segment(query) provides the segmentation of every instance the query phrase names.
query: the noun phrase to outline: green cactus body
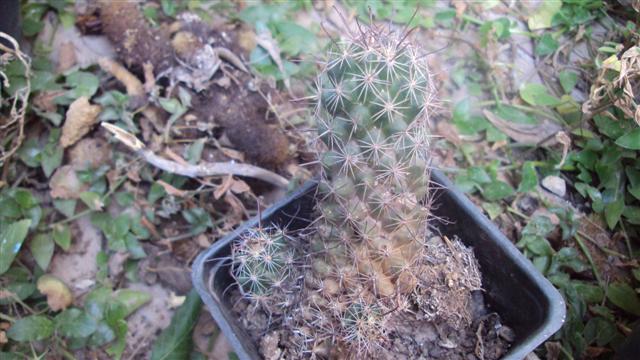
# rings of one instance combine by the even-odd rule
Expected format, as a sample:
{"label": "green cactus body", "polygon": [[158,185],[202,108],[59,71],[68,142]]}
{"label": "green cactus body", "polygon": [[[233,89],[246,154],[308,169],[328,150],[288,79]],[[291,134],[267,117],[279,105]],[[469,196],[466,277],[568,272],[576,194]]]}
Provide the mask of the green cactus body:
{"label": "green cactus body", "polygon": [[[360,275],[371,280],[376,296],[383,297],[412,291],[415,284],[412,264],[422,253],[428,214],[423,202],[428,185],[428,166],[429,160],[427,122],[432,106],[434,90],[426,62],[414,47],[399,34],[378,29],[370,29],[356,37],[336,45],[317,81],[318,99],[315,114],[321,146],[319,156],[323,170],[319,210],[325,222],[336,228],[350,227],[354,233],[346,244],[344,253],[332,255],[355,259]],[[332,235],[323,239],[328,248],[337,247],[331,243],[343,242]]]}
{"label": "green cactus body", "polygon": [[293,290],[296,276],[299,271],[296,261],[297,257],[293,244],[297,241],[280,229],[273,228],[253,229],[242,235],[240,242],[235,244],[232,252],[233,268],[232,274],[239,285],[243,295],[251,300],[263,305],[269,310],[276,307],[291,304],[291,298],[295,295]]}

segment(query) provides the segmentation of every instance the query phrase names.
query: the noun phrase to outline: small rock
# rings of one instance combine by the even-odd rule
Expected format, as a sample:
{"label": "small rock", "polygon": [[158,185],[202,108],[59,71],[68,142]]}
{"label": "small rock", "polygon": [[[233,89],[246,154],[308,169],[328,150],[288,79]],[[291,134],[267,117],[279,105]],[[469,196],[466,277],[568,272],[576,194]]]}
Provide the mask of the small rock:
{"label": "small rock", "polygon": [[562,178],[553,175],[549,175],[542,180],[542,187],[560,197],[564,197],[566,193],[566,182]]}

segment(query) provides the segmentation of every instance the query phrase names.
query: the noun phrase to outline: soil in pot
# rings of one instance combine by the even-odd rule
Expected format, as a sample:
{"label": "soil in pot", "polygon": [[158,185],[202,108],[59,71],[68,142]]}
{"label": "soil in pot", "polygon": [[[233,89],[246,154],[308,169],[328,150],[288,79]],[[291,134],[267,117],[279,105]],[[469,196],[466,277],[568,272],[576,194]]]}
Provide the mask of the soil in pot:
{"label": "soil in pot", "polygon": [[[294,299],[300,303],[280,306],[267,306],[258,299],[249,299],[237,286],[229,291],[229,301],[233,306],[232,310],[256,345],[260,354],[264,359],[298,359],[315,358],[338,359],[368,358],[387,359],[499,359],[507,352],[515,336],[512,330],[502,323],[499,315],[486,306],[481,288],[481,276],[472,250],[456,239],[434,236],[425,244],[432,255],[423,261],[421,281],[425,286],[410,296],[403,298],[404,303],[396,303],[390,313],[378,319],[381,323],[375,325],[376,329],[383,329],[371,343],[366,343],[367,349],[357,348],[341,339],[327,339],[328,331],[317,331],[313,328],[323,316],[314,302],[322,303],[323,291],[318,285],[318,280],[308,273],[300,278],[299,285],[303,288],[302,292],[310,294],[310,300],[298,296]],[[308,258],[296,260],[299,268],[295,273],[304,274]],[[299,244],[308,252],[309,244]],[[351,339],[354,343],[363,340],[356,337]],[[364,324],[360,331],[365,332],[368,325]],[[345,295],[351,291],[344,289]],[[373,330],[368,335],[375,336]]]}

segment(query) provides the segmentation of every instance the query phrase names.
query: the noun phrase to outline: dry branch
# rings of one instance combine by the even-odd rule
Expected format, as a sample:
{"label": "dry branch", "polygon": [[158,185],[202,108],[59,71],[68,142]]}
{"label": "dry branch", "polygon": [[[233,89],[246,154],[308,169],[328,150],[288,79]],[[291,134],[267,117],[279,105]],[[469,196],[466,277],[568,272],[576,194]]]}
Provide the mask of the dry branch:
{"label": "dry branch", "polygon": [[[12,101],[9,116],[6,123],[0,122],[0,138],[5,138],[12,130],[17,130],[17,137],[13,142],[9,151],[0,146],[0,164],[2,163],[15,153],[20,146],[24,138],[24,124],[27,107],[31,89],[30,75],[31,67],[31,61],[29,57],[21,51],[18,42],[12,37],[4,32],[0,32],[0,38],[7,40],[12,45],[12,49],[0,43],[0,51],[4,52],[0,59],[0,63],[8,62],[15,57],[23,64],[26,83],[24,87],[16,91]],[[4,73],[0,70],[0,77],[3,82],[3,86],[9,86],[9,81]]]}
{"label": "dry branch", "polygon": [[287,179],[277,174],[270,171],[253,165],[230,162],[203,163],[198,165],[184,164],[180,163],[160,157],[150,150],[138,139],[133,135],[122,129],[112,124],[103,122],[101,125],[115,136],[115,138],[133,150],[147,162],[156,167],[165,171],[192,178],[213,176],[228,175],[232,175],[256,178],[272,184],[279,187],[286,187],[289,183]]}

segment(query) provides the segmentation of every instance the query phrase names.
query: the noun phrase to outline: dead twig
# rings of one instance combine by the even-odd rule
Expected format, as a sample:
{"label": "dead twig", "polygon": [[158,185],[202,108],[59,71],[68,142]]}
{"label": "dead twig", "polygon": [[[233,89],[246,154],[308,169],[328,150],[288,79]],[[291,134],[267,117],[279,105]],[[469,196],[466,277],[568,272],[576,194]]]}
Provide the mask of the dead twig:
{"label": "dead twig", "polygon": [[138,138],[126,131],[110,123],[103,122],[101,125],[115,136],[115,138],[134,151],[146,161],[152,165],[165,171],[193,178],[226,175],[244,176],[259,179],[279,187],[287,187],[289,182],[286,178],[270,171],[253,165],[230,162],[204,163],[197,165],[179,163],[175,161],[165,159],[157,155],[147,148]]}
{"label": "dead twig", "polygon": [[[15,153],[20,146],[24,138],[24,125],[28,102],[31,90],[31,61],[27,54],[22,52],[18,43],[14,38],[4,32],[0,32],[0,38],[4,39],[10,43],[13,47],[8,47],[0,43],[0,51],[5,52],[0,57],[0,65],[5,64],[15,58],[19,60],[24,66],[24,73],[26,82],[24,86],[16,91],[12,101],[8,119],[5,121],[0,121],[0,138],[8,137],[11,131],[17,130],[17,136],[13,141],[10,149],[5,150],[4,146],[0,147],[0,165]],[[7,76],[0,69],[0,79],[4,88],[10,85]]]}

